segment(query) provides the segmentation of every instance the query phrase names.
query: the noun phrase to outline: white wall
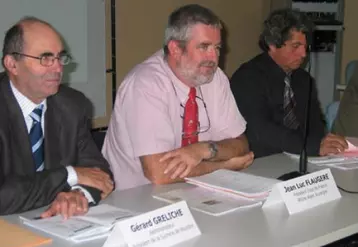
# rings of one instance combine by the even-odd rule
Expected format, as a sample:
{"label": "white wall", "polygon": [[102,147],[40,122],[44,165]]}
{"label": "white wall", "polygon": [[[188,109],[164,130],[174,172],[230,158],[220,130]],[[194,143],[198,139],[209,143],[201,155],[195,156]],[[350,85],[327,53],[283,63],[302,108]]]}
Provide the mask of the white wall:
{"label": "white wall", "polygon": [[106,116],[106,81],[105,66],[106,62],[105,21],[105,5],[104,0],[12,0],[0,1],[0,14],[1,18],[0,25],[0,45],[2,48],[4,35],[7,29],[8,29],[19,20],[25,16],[33,16],[44,20],[52,24],[63,37],[65,41],[65,48],[68,49],[74,58],[75,63],[67,66],[66,65],[63,82],[78,90],[83,92],[92,102],[94,106],[94,117]]}

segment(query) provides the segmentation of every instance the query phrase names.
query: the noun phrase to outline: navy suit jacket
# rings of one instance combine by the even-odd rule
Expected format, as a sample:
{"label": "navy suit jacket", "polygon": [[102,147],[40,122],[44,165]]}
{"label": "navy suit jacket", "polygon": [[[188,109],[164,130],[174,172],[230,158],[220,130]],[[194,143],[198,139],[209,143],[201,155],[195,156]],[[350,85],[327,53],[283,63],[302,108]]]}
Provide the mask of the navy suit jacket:
{"label": "navy suit jacket", "polygon": [[[47,109],[45,115],[45,138],[44,142],[45,148],[45,169],[41,172],[35,172],[35,165],[32,155],[30,142],[24,118],[21,109],[14,96],[10,86],[9,79],[5,73],[0,73],[0,215],[18,213],[50,204],[59,192],[69,191],[70,187],[67,181],[67,173],[66,166],[98,167],[112,176],[108,164],[96,146],[90,133],[90,122],[91,104],[83,94],[71,88],[61,85],[58,93],[47,98]],[[100,191],[94,188],[83,186],[90,192],[96,202],[100,200]]]}

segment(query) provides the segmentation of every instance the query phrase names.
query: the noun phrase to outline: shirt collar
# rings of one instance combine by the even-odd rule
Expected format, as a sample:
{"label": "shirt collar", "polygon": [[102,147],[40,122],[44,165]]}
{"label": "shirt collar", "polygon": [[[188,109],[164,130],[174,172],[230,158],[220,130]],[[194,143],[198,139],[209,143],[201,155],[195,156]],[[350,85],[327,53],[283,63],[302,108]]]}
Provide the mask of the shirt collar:
{"label": "shirt collar", "polygon": [[[267,63],[265,63],[267,67],[266,69],[269,71],[271,71],[275,77],[282,78],[282,81],[286,75],[287,75],[285,71],[274,61],[270,55],[266,52],[263,56]],[[292,72],[291,73],[292,75]]]}
{"label": "shirt collar", "polygon": [[14,85],[10,79],[10,85],[13,93],[20,107],[24,117],[26,117],[37,107],[42,104],[43,106],[43,114],[46,110],[47,106],[46,99],[41,102],[40,104],[36,104],[29,99],[18,90]]}

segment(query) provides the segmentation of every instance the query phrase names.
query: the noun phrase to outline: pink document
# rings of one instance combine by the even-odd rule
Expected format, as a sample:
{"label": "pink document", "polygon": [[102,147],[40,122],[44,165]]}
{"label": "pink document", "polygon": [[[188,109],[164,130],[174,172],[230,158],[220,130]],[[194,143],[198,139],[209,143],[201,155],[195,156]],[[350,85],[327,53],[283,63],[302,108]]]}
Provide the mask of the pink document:
{"label": "pink document", "polygon": [[343,154],[343,156],[348,157],[358,157],[358,138],[352,137],[346,137],[346,140],[348,144],[348,148]]}

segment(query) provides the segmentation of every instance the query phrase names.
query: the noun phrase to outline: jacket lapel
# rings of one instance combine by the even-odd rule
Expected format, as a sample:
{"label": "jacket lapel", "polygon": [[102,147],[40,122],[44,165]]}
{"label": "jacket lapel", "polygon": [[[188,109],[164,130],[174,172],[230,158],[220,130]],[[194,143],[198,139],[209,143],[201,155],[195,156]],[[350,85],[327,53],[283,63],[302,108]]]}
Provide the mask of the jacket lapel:
{"label": "jacket lapel", "polygon": [[60,151],[61,147],[60,147],[62,132],[61,124],[61,120],[59,117],[59,113],[60,109],[58,107],[56,101],[50,96],[47,100],[47,108],[45,116],[45,168],[53,168],[58,167],[61,157]]}
{"label": "jacket lapel", "polygon": [[13,163],[19,164],[23,164],[23,170],[25,174],[30,174],[35,173],[35,164],[32,155],[30,142],[26,125],[21,109],[11,89],[9,80],[6,75],[0,82],[1,90],[3,96],[7,106],[9,114],[10,126],[10,131],[9,135],[11,138],[11,144],[14,151],[15,149],[17,154],[12,157],[17,160]]}

